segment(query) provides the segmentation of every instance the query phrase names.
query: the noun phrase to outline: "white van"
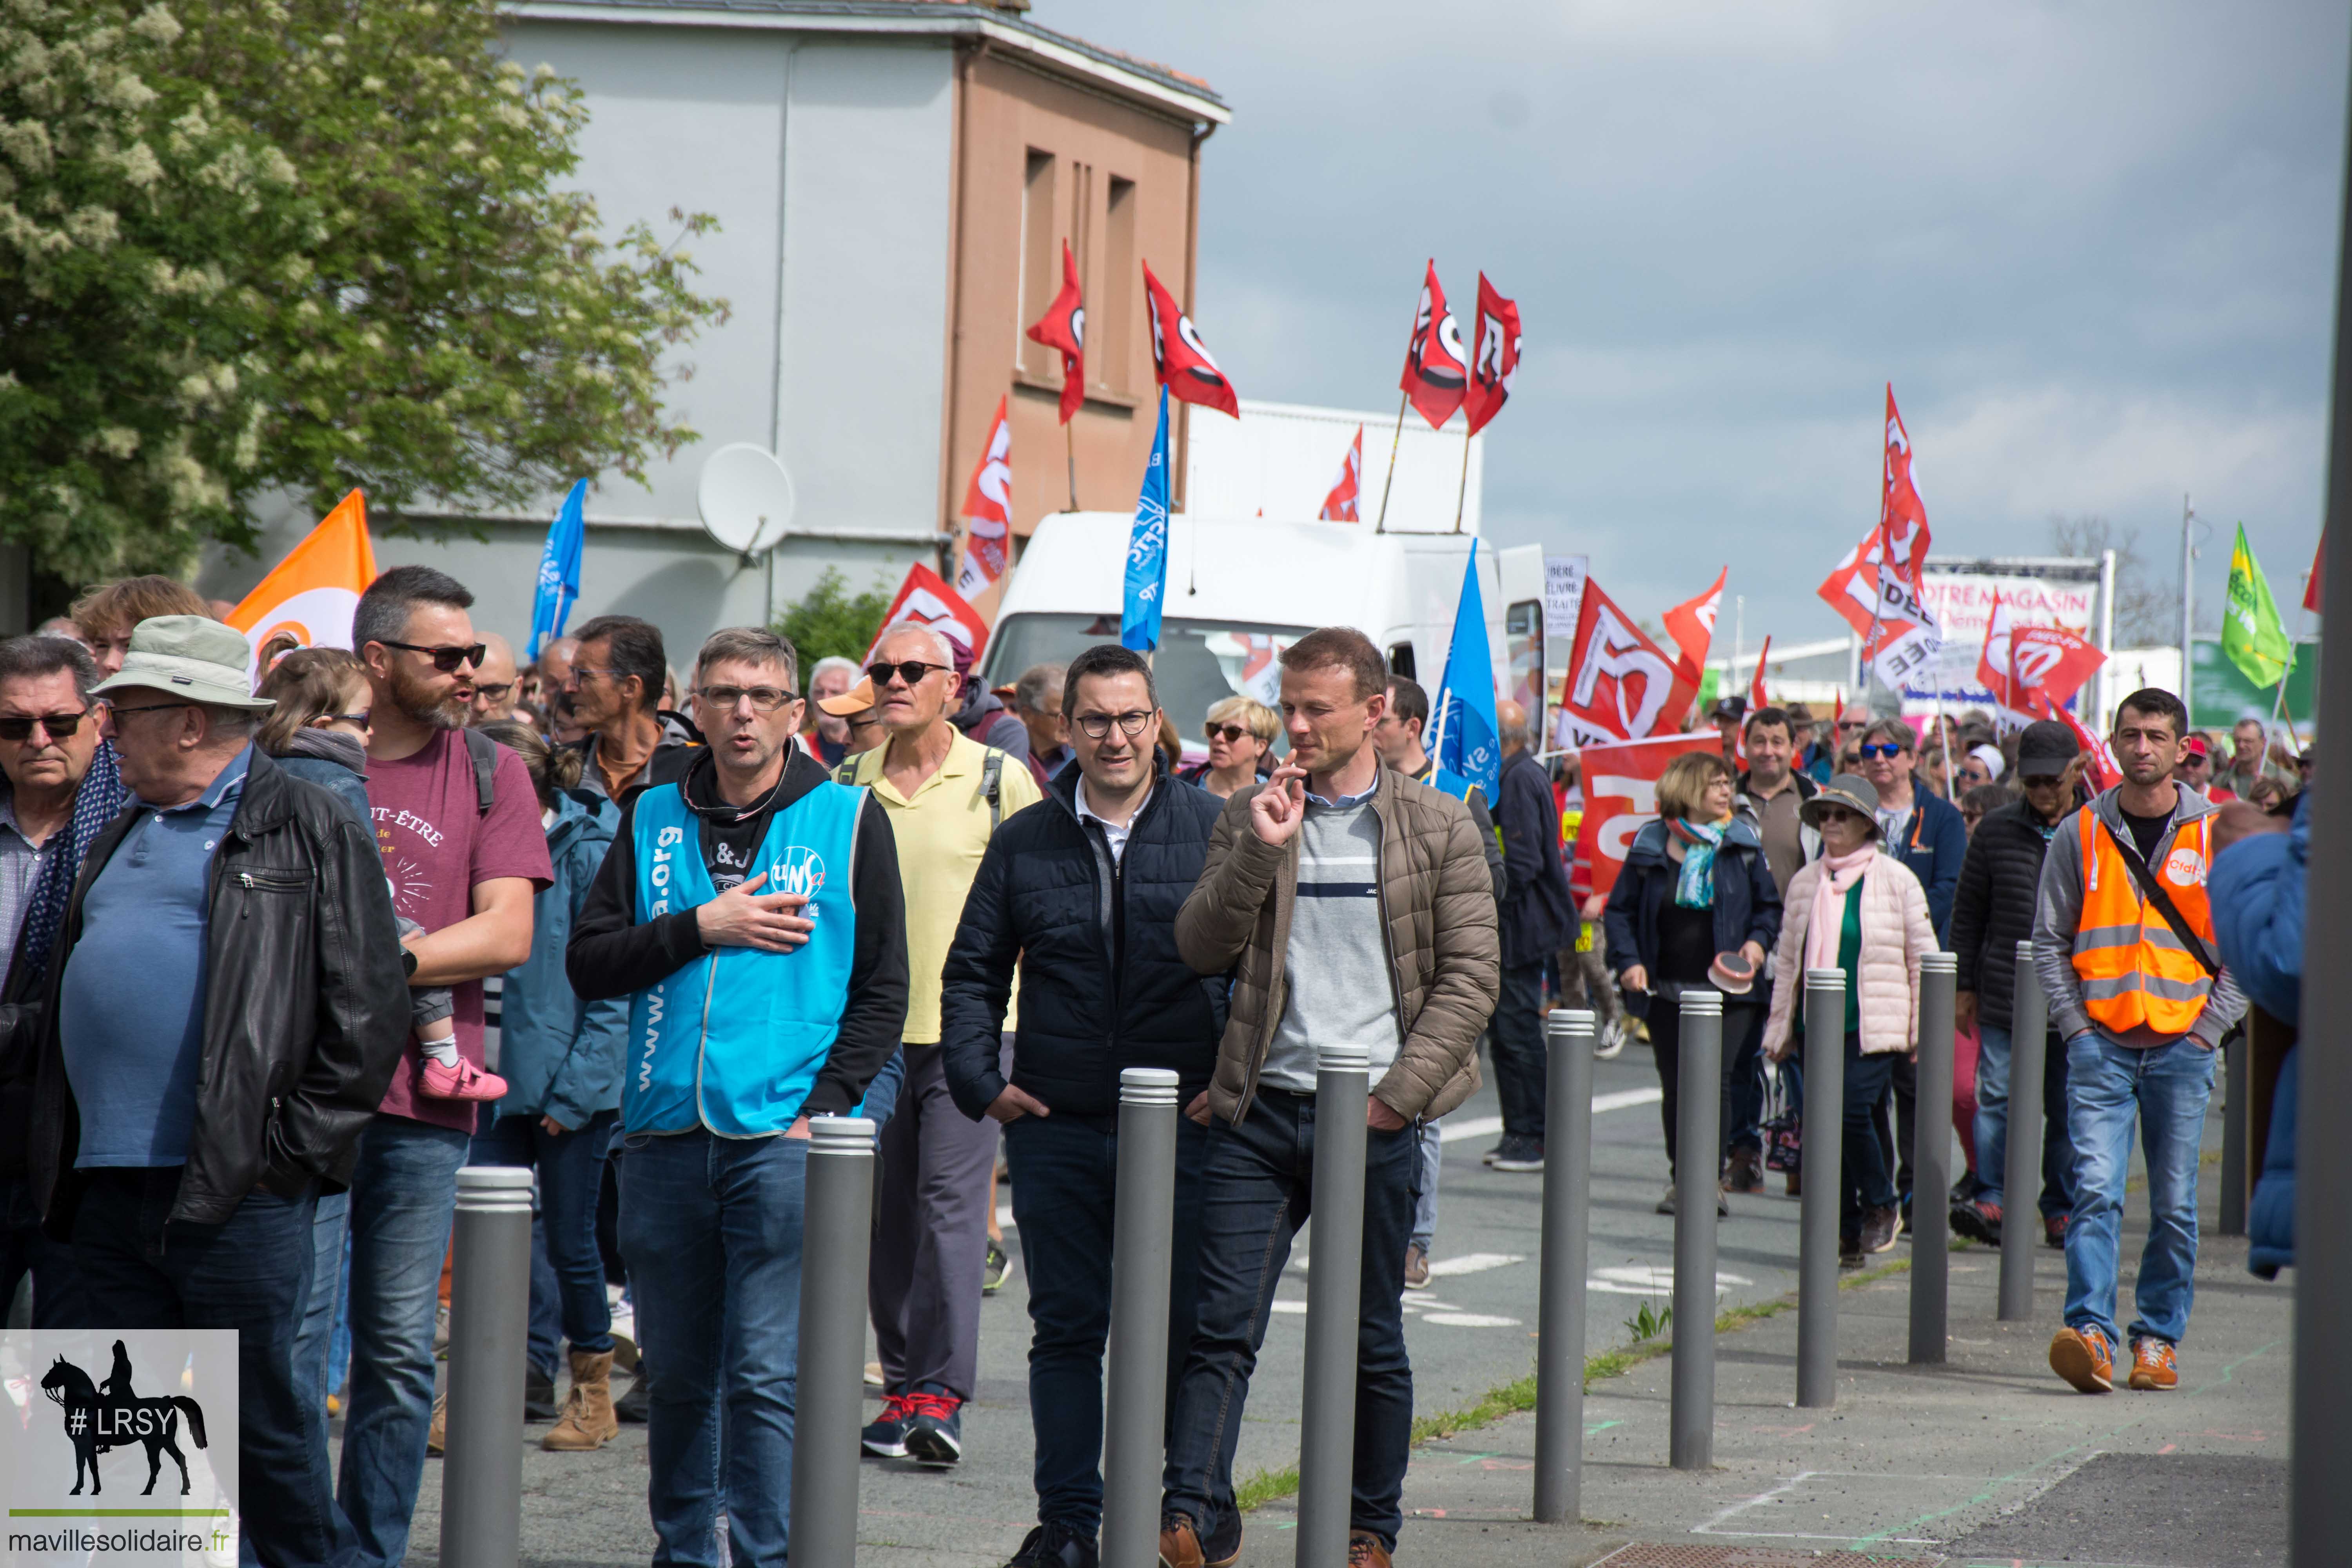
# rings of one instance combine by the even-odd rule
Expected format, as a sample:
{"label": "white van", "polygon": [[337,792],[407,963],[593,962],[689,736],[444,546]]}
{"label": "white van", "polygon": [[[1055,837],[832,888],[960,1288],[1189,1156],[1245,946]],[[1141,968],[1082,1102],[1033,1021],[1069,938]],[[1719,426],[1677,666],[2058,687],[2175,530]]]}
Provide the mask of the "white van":
{"label": "white van", "polygon": [[[1274,656],[1307,631],[1325,625],[1354,626],[1383,650],[1391,671],[1412,678],[1434,693],[1443,675],[1471,534],[1376,532],[1367,524],[1177,515],[1170,518],[1165,610],[1154,675],[1162,703],[1192,753],[1205,750],[1199,737],[1208,706],[1239,691],[1273,705],[1279,683]],[[1040,521],[1013,570],[985,651],[982,673],[991,687],[1006,687],[1035,663],[1068,661],[1086,647],[1118,640],[1130,515],[1098,512],[1055,514]],[[1479,550],[1480,586],[1498,686],[1507,697],[1541,691],[1543,566],[1540,545]]]}

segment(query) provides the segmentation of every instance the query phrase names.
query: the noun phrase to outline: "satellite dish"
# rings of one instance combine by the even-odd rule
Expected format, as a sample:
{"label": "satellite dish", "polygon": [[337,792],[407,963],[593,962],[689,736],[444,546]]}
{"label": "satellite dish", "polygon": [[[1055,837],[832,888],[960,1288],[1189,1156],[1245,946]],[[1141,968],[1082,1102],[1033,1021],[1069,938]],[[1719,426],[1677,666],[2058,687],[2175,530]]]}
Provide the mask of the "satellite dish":
{"label": "satellite dish", "polygon": [[698,509],[703,527],[722,546],[746,557],[763,553],[781,541],[789,528],[795,508],[795,489],[788,473],[774,454],[753,443],[733,443],[715,450],[703,463],[698,483]]}

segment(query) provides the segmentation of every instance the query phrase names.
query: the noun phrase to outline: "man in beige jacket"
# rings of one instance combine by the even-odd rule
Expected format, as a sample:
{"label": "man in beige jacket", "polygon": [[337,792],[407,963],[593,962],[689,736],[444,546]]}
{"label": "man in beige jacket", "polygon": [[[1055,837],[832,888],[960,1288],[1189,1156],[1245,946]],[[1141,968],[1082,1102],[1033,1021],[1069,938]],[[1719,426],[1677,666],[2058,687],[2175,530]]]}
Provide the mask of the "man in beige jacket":
{"label": "man in beige jacket", "polygon": [[1386,671],[1377,648],[1359,631],[1332,627],[1312,632],[1282,655],[1281,703],[1292,753],[1267,782],[1235,793],[1215,827],[1202,874],[1176,921],[1178,950],[1197,972],[1237,976],[1212,1083],[1186,1112],[1212,1128],[1203,1182],[1197,1327],[1171,1411],[1160,1557],[1168,1568],[1219,1568],[1238,1557],[1242,1534],[1230,1477],[1247,1386],[1288,1246],[1311,1210],[1318,1051],[1324,1044],[1363,1043],[1371,1052],[1350,1559],[1386,1568],[1396,1542],[1413,1395],[1398,1289],[1412,1217],[1417,1165],[1414,1124],[1446,1113],[1477,1089],[1475,1042],[1496,1002],[1500,976],[1496,905],[1482,842],[1464,803],[1381,765],[1370,738],[1386,706]]}

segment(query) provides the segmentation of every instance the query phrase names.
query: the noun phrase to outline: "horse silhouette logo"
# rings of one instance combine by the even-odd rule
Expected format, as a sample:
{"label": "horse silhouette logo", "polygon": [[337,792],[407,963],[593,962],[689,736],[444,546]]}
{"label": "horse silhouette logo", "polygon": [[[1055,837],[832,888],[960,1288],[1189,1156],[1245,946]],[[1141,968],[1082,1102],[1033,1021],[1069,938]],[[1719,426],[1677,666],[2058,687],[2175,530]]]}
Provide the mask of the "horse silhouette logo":
{"label": "horse silhouette logo", "polygon": [[183,1413],[197,1447],[208,1447],[202,1407],[194,1399],[177,1395],[141,1399],[132,1389],[131,1363],[123,1341],[114,1342],[111,1371],[102,1385],[96,1385],[81,1369],[59,1355],[40,1383],[43,1393],[61,1409],[64,1429],[76,1452],[76,1481],[70,1496],[82,1493],[85,1470],[91,1496],[101,1491],[99,1456],[111,1448],[144,1443],[151,1473],[142,1495],[151,1495],[159,1478],[163,1454],[168,1453],[178,1466],[182,1479],[181,1496],[191,1492],[186,1459],[175,1439]]}

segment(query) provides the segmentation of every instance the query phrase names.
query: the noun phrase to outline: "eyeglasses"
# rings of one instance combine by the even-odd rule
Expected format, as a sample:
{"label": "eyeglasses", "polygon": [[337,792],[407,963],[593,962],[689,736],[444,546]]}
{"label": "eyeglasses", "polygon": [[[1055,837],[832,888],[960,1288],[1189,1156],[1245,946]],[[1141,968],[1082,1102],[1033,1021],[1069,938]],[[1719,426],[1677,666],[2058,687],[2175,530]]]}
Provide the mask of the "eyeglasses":
{"label": "eyeglasses", "polygon": [[503,702],[515,689],[516,682],[488,683],[477,682],[475,688],[476,696],[491,703]]}
{"label": "eyeglasses", "polygon": [[1896,742],[1882,742],[1874,744],[1865,744],[1859,747],[1858,753],[1863,759],[1876,758],[1891,759],[1903,753],[1907,749]]}
{"label": "eyeglasses", "polygon": [[76,733],[87,710],[76,712],[62,712],[41,715],[14,715],[0,717],[0,741],[21,742],[30,739],[37,724],[51,738],[70,737]]}
{"label": "eyeglasses", "polygon": [[482,643],[462,646],[435,646],[415,645],[385,639],[377,639],[382,646],[427,655],[438,673],[455,673],[461,664],[470,664],[478,669],[487,656],[487,645]]}
{"label": "eyeglasses", "polygon": [[698,688],[697,694],[698,700],[719,711],[731,712],[742,699],[748,698],[755,713],[773,713],[785,703],[795,699],[798,694],[788,689],[766,686],[742,687],[728,685],[713,685]]}
{"label": "eyeglasses", "polygon": [[1125,736],[1131,738],[1141,735],[1155,715],[1151,710],[1131,710],[1114,715],[1097,713],[1081,714],[1075,721],[1078,727],[1088,738],[1099,741],[1108,737],[1114,722]]}
{"label": "eyeglasses", "polygon": [[319,721],[323,723],[348,722],[366,729],[372,725],[372,713],[366,710],[354,713],[329,713],[320,715]]}
{"label": "eyeglasses", "polygon": [[883,661],[869,665],[867,673],[877,689],[887,687],[896,679],[902,679],[909,688],[919,684],[930,672],[950,670],[953,667],[912,660],[896,662]]}
{"label": "eyeglasses", "polygon": [[1863,729],[1866,727],[1866,721],[1850,721],[1839,720],[1836,725],[1837,731],[1842,733],[1851,731]]}
{"label": "eyeglasses", "polygon": [[1230,745],[1252,732],[1244,725],[1229,724],[1208,724],[1204,732],[1205,738],[1213,742],[1221,738]]}

